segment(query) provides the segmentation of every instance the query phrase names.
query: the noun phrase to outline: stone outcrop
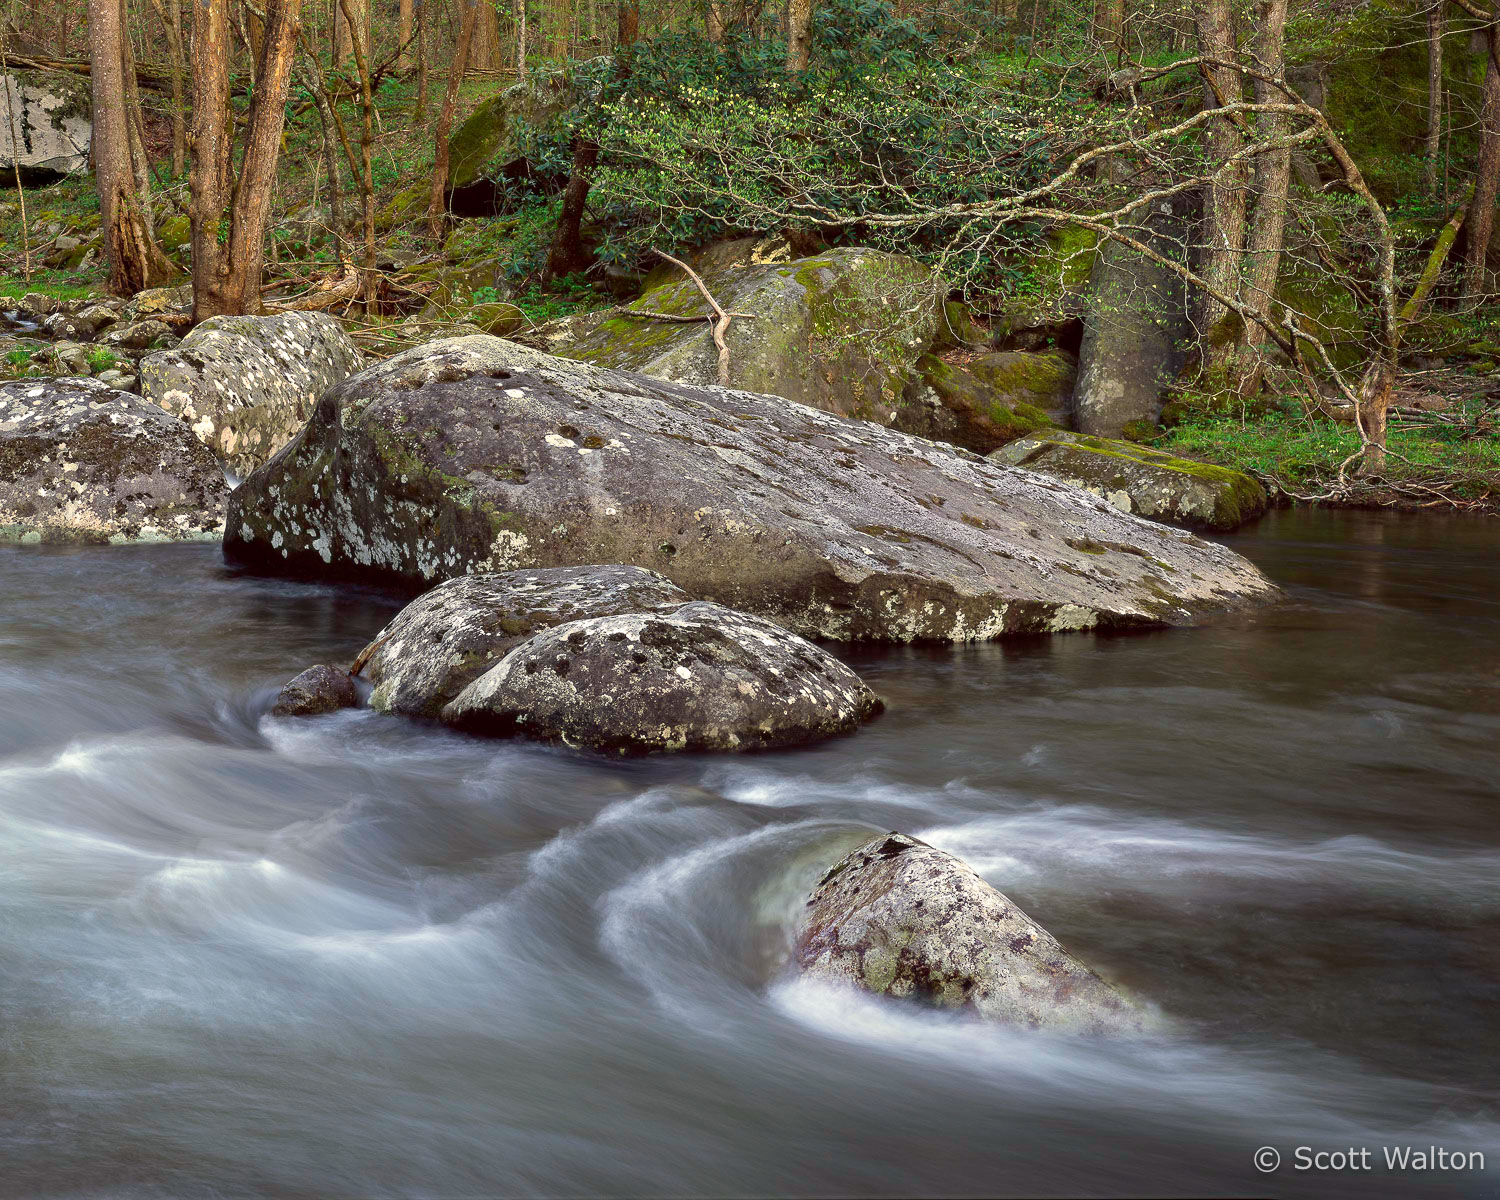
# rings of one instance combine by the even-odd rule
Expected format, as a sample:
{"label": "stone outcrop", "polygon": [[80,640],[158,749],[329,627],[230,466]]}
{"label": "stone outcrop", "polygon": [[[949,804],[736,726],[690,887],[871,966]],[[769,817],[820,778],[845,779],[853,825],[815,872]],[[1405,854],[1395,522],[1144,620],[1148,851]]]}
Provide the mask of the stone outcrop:
{"label": "stone outcrop", "polygon": [[[859,248],[838,249],[810,258],[792,259],[784,241],[744,239],[715,246],[694,258],[694,266],[725,310],[749,314],[731,321],[727,334],[730,386],[789,399],[831,412],[907,428],[908,418],[926,422],[925,406],[909,404],[903,393],[917,375],[916,362],[927,351],[938,329],[938,282],[930,269],[912,258]],[[599,321],[556,352],[598,365],[633,371],[672,381],[711,386],[719,381],[718,357],[709,322],[682,323],[651,318],[651,312],[683,317],[712,313],[695,284],[681,271],[655,273],[641,298]],[[926,433],[925,425],[908,431]]]}
{"label": "stone outcrop", "polygon": [[994,460],[1036,471],[1081,487],[1104,498],[1120,510],[1163,521],[1223,532],[1232,530],[1264,513],[1269,501],[1264,487],[1253,477],[1231,469],[1177,457],[1155,449],[1130,442],[1050,430],[1015,441],[992,455]]}
{"label": "stone outcrop", "polygon": [[308,668],[289,681],[277,695],[271,711],[273,716],[301,716],[318,715],[356,706],[358,702],[357,690],[349,675],[335,667],[325,664]]}
{"label": "stone outcrop", "polygon": [[985,1020],[1070,1034],[1139,1033],[1153,1027],[1155,1019],[1072,956],[1056,939],[959,859],[908,836],[893,832],[870,840],[832,867],[814,890],[795,938],[794,963],[808,976],[873,993],[919,1002],[941,1009],[965,1011]]}
{"label": "stone outcrop", "polygon": [[922,380],[912,391],[913,398],[929,405],[931,414],[926,435],[984,454],[1035,430],[1050,428],[1066,420],[1077,364],[1065,351],[1036,352],[1003,351],[988,353],[960,366],[933,355],[924,356],[918,364]]}
{"label": "stone outcrop", "polygon": [[[1074,427],[1083,433],[1116,438],[1136,421],[1154,425],[1161,414],[1163,391],[1182,365],[1182,343],[1192,336],[1181,280],[1164,267],[1113,241],[1099,249],[1092,268],[1089,307],[1084,324],[1078,379],[1073,398]],[[1153,212],[1147,219],[1147,238],[1163,255],[1179,252],[1184,236],[1181,221],[1168,210]]]}
{"label": "stone outcrop", "polygon": [[656,572],[629,566],[595,565],[460,576],[437,586],[405,607],[357,657],[354,671],[374,686],[369,702],[375,709],[414,716],[437,717],[444,705],[520,643],[544,629],[585,618],[677,608],[692,598]]}
{"label": "stone outcrop", "polygon": [[320,395],[363,365],[362,356],[336,319],[326,314],[296,312],[265,317],[235,316],[209,318],[195,327],[176,348],[149,355],[140,362],[141,395],[180,418],[236,472],[245,473],[264,463],[304,425]]}
{"label": "stone outcrop", "polygon": [[60,378],[0,383],[0,542],[83,544],[216,538],[222,525],[227,484],[213,455],[184,424],[155,406],[93,380]]}
{"label": "stone outcrop", "polygon": [[421,346],[368,369],[324,395],[305,431],[233,493],[227,522],[225,554],[264,569],[429,584],[466,573],[615,562],[654,568],[692,595],[767,617],[801,633],[840,639],[980,639],[1010,633],[1178,623],[1271,599],[1276,590],[1248,561],[1190,534],[1133,518],[1080,489],[862,421],[851,421],[771,396],[670,383],[548,356],[496,338],[471,337]]}
{"label": "stone outcrop", "polygon": [[14,71],[0,76],[0,170],[11,184],[18,167],[23,186],[45,186],[88,168],[92,129],[91,102],[87,82],[58,75]]}
{"label": "stone outcrop", "polygon": [[524,642],[468,687],[442,712],[444,720],[461,728],[494,734],[520,734],[575,746],[622,753],[677,751],[741,751],[799,745],[852,731],[880,708],[880,703],[854,672],[814,644],[768,621],[712,603],[693,602],[666,613],[641,613],[586,619],[547,629]]}
{"label": "stone outcrop", "polygon": [[577,102],[576,93],[566,77],[559,75],[532,78],[516,84],[480,104],[450,137],[449,152],[448,189],[455,190],[471,185],[487,172],[499,173],[506,164],[525,155],[527,130],[544,130]]}

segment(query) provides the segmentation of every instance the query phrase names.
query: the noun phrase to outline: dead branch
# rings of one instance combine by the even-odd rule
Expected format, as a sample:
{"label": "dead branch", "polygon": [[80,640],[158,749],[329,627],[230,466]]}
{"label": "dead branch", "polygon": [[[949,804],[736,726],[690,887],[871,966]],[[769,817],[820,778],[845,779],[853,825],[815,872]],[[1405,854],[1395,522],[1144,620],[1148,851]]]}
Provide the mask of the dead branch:
{"label": "dead branch", "polygon": [[714,311],[713,338],[718,350],[718,381],[721,386],[729,386],[729,351],[726,339],[726,334],[732,318],[738,315],[725,310],[714,297],[698,273],[685,262],[660,250],[655,250],[658,256],[682,269],[689,277]]}

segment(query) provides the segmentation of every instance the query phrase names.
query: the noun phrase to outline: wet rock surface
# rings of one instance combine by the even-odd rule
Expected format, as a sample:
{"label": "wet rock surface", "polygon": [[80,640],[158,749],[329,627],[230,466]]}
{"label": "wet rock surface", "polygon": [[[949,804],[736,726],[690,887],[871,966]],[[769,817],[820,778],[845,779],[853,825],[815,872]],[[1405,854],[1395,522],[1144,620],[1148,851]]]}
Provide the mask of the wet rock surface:
{"label": "wet rock surface", "polygon": [[363,365],[363,357],[335,318],[322,313],[284,313],[265,317],[238,316],[209,318],[193,328],[176,348],[146,356],[140,363],[141,395],[190,424],[195,434],[237,472],[245,473],[264,463],[303,426],[320,395]]}
{"label": "wet rock surface", "polygon": [[0,384],[0,542],[97,543],[216,538],[222,525],[227,484],[216,460],[183,423],[143,400],[93,380],[59,378],[26,380]]}
{"label": "wet rock surface", "polygon": [[880,702],[854,672],[822,649],[773,623],[708,602],[693,602],[668,613],[630,614],[581,620],[544,631],[520,645],[468,687],[443,712],[444,721],[467,730],[502,735],[517,734],[622,754],[673,751],[740,751],[798,745],[853,731],[880,708]]}
{"label": "wet rock surface", "polygon": [[356,706],[358,702],[357,688],[348,673],[327,664],[312,667],[300,673],[287,683],[277,695],[271,711],[273,716],[304,716],[317,715]]}
{"label": "wet rock surface", "polygon": [[633,566],[600,565],[460,576],[442,584],[410,603],[377,635],[356,660],[355,672],[375,686],[369,701],[377,710],[435,718],[445,705],[516,646],[543,629],[585,618],[679,607],[692,598],[658,573]]}
{"label": "wet rock surface", "polygon": [[1120,510],[1159,520],[1226,533],[1263,514],[1269,502],[1265,488],[1253,477],[1231,469],[1180,458],[1136,443],[1053,430],[1039,433],[1012,443],[995,452],[991,458],[1072,483],[1106,499]]}
{"label": "wet rock surface", "polygon": [[794,964],[809,977],[941,1008],[964,1011],[989,1021],[1073,1034],[1133,1033],[1148,1030],[1156,1020],[1067,952],[1056,939],[959,859],[909,836],[893,832],[870,840],[832,867],[814,890],[795,939]]}
{"label": "wet rock surface", "polygon": [[774,397],[674,384],[554,358],[499,339],[473,337],[422,346],[367,370],[326,394],[305,430],[232,496],[224,543],[227,556],[269,570],[424,584],[468,573],[610,562],[649,566],[694,596],[763,615],[803,634],[837,639],[970,640],[1012,633],[1176,623],[1269,600],[1277,591],[1248,561],[1190,534],[1132,518],[1081,489],[861,421],[846,420]]}

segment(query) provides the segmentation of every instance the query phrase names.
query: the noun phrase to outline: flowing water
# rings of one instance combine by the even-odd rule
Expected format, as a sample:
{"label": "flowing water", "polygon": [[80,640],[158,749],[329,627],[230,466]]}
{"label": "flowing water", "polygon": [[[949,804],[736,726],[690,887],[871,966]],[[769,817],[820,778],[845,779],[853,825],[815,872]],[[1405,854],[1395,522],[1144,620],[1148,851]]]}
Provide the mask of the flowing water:
{"label": "flowing water", "polygon": [[[0,551],[0,1188],[3,1196],[288,1196],[1109,1194],[1494,1195],[1500,1180],[1500,783],[1500,525],[1473,519],[1295,512],[1275,514],[1233,542],[1288,589],[1283,606],[1189,630],[847,653],[890,707],[861,735],[792,753],[611,762],[528,745],[488,743],[361,711],[290,723],[265,715],[275,686],[311,661],[348,660],[400,603],[378,592],[258,579],[227,569],[212,546]],[[886,828],[908,831],[963,856],[1084,959],[1167,1013],[1173,1032],[1144,1042],[1088,1041],[1003,1030],[796,983],[783,973],[792,919],[817,875],[856,839]],[[1387,1171],[1382,1146],[1485,1153],[1488,1170]],[[1370,1150],[1369,1170],[1297,1170],[1297,1148]],[[1282,1169],[1260,1175],[1251,1157],[1263,1145],[1280,1150]]]}

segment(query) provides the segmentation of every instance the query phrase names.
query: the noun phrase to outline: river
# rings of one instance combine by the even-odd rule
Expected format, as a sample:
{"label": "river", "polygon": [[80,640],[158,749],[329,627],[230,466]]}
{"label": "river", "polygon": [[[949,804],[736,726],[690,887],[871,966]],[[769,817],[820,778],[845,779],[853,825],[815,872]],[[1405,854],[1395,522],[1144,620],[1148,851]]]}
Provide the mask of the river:
{"label": "river", "polygon": [[[1495,1195],[1500,1162],[1500,523],[1458,517],[1284,510],[1228,541],[1288,589],[1283,605],[1192,629],[945,647],[841,650],[889,704],[860,735],[792,753],[611,762],[523,744],[486,743],[361,710],[296,723],[266,716],[276,686],[310,662],[349,660],[401,602],[374,590],[264,580],[227,568],[213,546],[0,550],[0,1195],[34,1197],[669,1195]],[[1082,958],[1166,1013],[1173,1032],[1141,1042],[1082,1041],[993,1028],[800,984],[783,973],[791,923],[810,886],[858,830],[902,829],[961,855]],[[1485,1153],[1487,1170],[1388,1171],[1384,1146]],[[1297,1149],[1370,1149],[1369,1169],[1298,1169]],[[1258,1147],[1278,1150],[1281,1169],[1262,1175],[1251,1162]]]}

